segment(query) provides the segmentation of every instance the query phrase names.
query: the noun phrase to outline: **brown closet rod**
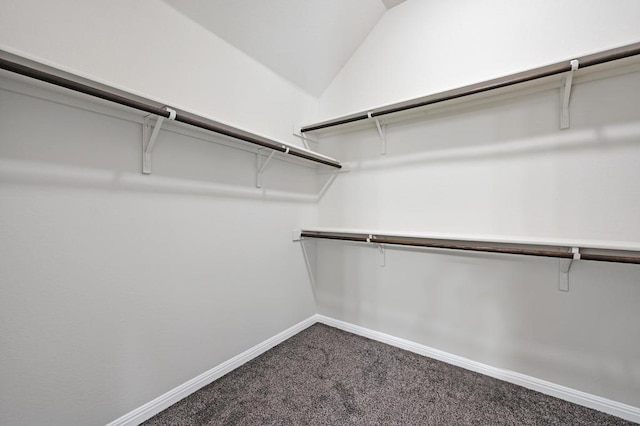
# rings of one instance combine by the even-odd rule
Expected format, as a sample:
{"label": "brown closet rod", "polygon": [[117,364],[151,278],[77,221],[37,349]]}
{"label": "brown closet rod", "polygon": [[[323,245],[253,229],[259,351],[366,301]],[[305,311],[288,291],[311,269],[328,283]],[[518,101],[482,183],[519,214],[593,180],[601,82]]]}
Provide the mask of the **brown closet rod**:
{"label": "brown closet rod", "polygon": [[[55,71],[49,72],[0,57],[0,68],[15,73],[78,92],[132,108],[168,118],[171,114],[164,106],[135,96],[112,88],[101,89],[78,81],[80,78],[71,74],[61,75]],[[340,169],[342,165],[336,160],[293,147],[220,123],[192,114],[177,110],[174,120],[196,127],[210,131],[276,151],[289,154],[307,160]]]}
{"label": "brown closet rod", "polygon": [[[394,236],[381,235],[301,230],[302,238],[309,238],[339,240],[369,243],[420,247],[469,251],[510,254],[573,259],[575,254],[571,252],[572,247],[564,247],[565,251],[555,250],[551,248],[563,248],[559,246],[546,246],[550,249],[538,249],[526,248],[532,246],[540,247],[546,245],[540,244],[500,243],[465,241],[452,242],[448,240],[429,238]],[[640,257],[604,254],[586,253],[580,252],[580,259],[586,260],[621,263],[640,264]],[[580,249],[593,250],[606,250],[581,246]],[[509,245],[509,247],[492,246],[491,244],[498,244]],[[613,250],[617,251],[627,251],[625,250]]]}
{"label": "brown closet rod", "polygon": [[[479,83],[407,101],[394,104],[364,112],[357,113],[302,127],[301,132],[307,132],[328,128],[381,116],[434,104],[485,92],[571,71],[570,60],[553,64]],[[640,42],[629,45],[596,53],[579,58],[579,69],[585,68],[633,56],[640,54]]]}

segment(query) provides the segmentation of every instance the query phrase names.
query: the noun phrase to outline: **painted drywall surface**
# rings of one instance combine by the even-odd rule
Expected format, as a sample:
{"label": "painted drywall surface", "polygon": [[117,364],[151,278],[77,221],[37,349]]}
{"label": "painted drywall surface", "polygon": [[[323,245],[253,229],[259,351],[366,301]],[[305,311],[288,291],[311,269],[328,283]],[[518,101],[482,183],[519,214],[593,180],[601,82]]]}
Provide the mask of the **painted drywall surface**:
{"label": "painted drywall surface", "polygon": [[[474,106],[433,109],[419,118],[387,124],[387,155],[380,156],[380,141],[374,125],[321,139],[322,150],[340,157],[352,171],[339,176],[320,203],[319,223],[323,227],[353,228],[424,233],[463,234],[498,238],[519,237],[547,239],[592,240],[630,244],[640,243],[640,195],[638,191],[640,147],[640,71],[574,85],[571,104],[571,129],[559,130],[559,89],[532,93]],[[640,313],[640,267],[580,261],[571,266],[569,293],[558,292],[558,260],[489,255],[386,249],[386,267],[379,267],[380,256],[376,247],[330,242],[318,242],[318,312],[501,368],[509,369],[607,398],[640,407],[637,385],[640,380]]]}
{"label": "painted drywall surface", "polygon": [[409,0],[388,11],[343,68],[320,98],[320,113],[322,118],[329,118],[435,93],[495,78],[631,43],[640,41],[640,28],[637,24],[637,18],[640,14],[640,3],[633,0],[618,0],[603,2],[598,0],[530,1],[489,0],[485,1],[461,0],[448,1],[430,0]]}
{"label": "painted drywall surface", "polygon": [[163,0],[168,4],[284,77],[317,98],[325,89],[351,55],[386,11],[385,5],[381,2],[366,0],[333,1],[317,0],[280,0],[276,2],[250,1],[215,1],[205,2],[197,0]]}
{"label": "painted drywall surface", "polygon": [[[172,132],[161,130],[153,156],[153,175],[141,176],[141,124],[69,106],[67,97],[4,79],[0,81],[0,352],[0,425],[95,425],[106,424],[315,313],[314,300],[299,245],[291,242],[291,230],[316,219],[316,169],[274,159],[264,173],[263,190],[255,189],[255,154]],[[108,107],[99,107],[113,115],[123,114]]]}
{"label": "painted drywall surface", "polygon": [[54,2],[8,0],[0,2],[0,48],[24,53],[35,58],[123,89],[223,122],[290,143],[299,143],[292,135],[292,123],[312,120],[316,113],[317,103],[315,99],[161,1],[147,0],[131,2],[126,0],[102,1],[63,0]]}
{"label": "painted drywall surface", "polygon": [[595,265],[585,262],[572,265],[569,292],[558,292],[558,260],[458,254],[450,255],[439,252],[386,249],[386,267],[379,267],[379,255],[376,248],[320,240],[318,244],[319,259],[318,294],[319,313],[435,348],[493,366],[513,371],[638,407],[637,383],[640,378],[639,349],[636,337],[639,332],[637,306],[640,301],[638,286],[640,279],[638,268],[628,265]]}

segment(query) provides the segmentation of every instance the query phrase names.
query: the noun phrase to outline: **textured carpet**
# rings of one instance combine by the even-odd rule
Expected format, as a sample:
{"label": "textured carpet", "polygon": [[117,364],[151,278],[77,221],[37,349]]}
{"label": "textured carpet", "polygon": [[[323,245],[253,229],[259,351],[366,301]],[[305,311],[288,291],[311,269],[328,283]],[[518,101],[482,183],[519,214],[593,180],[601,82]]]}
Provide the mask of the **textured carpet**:
{"label": "textured carpet", "polygon": [[511,384],[418,355],[320,324],[316,324],[170,407],[143,424],[154,425],[632,425],[624,420]]}

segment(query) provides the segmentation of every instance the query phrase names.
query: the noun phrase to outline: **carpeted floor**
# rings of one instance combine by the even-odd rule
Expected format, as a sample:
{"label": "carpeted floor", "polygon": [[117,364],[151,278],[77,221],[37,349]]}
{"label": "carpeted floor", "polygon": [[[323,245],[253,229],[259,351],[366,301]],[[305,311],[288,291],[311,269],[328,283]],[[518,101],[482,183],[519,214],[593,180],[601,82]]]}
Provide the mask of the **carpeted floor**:
{"label": "carpeted floor", "polygon": [[316,324],[179,402],[144,423],[149,426],[154,425],[632,425],[624,420],[504,382],[323,325]]}

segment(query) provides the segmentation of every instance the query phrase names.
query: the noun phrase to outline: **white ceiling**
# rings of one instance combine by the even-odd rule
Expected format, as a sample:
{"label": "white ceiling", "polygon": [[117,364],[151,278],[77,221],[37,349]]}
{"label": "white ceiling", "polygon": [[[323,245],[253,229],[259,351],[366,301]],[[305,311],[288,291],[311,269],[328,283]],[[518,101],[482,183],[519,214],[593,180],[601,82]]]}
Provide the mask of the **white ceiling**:
{"label": "white ceiling", "polygon": [[405,0],[172,0],[164,0],[167,4],[296,85],[315,97],[320,96],[346,62],[386,11]]}

